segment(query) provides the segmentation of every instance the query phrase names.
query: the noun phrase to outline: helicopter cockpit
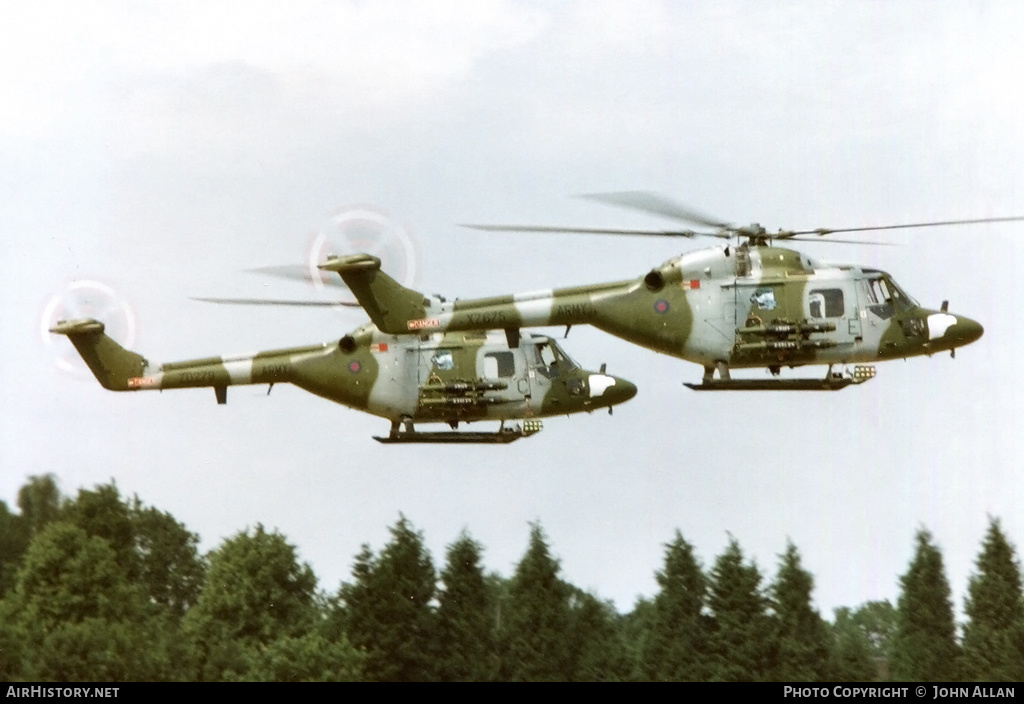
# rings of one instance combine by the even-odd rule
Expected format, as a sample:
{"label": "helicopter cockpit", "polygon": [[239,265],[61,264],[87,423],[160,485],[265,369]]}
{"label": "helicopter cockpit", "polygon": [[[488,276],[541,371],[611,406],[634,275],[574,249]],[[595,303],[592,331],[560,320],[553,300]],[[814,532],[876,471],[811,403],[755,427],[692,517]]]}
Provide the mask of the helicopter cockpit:
{"label": "helicopter cockpit", "polygon": [[549,379],[553,379],[562,374],[578,369],[579,365],[573,360],[550,338],[539,338],[539,341],[533,347],[535,358],[532,363],[538,372]]}
{"label": "helicopter cockpit", "polygon": [[863,270],[868,276],[866,281],[868,302],[867,309],[879,317],[887,320],[897,313],[905,313],[919,306],[918,302],[903,291],[887,273],[875,270]]}

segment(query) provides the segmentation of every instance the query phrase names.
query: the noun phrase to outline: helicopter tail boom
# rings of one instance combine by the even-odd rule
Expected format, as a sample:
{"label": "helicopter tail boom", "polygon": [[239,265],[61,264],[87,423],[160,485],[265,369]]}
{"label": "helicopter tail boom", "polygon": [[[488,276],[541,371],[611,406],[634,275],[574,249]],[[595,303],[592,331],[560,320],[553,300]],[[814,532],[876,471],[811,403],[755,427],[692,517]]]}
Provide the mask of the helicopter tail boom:
{"label": "helicopter tail boom", "polygon": [[623,320],[635,316],[635,311],[622,312],[616,309],[615,301],[642,285],[635,280],[448,302],[439,297],[433,300],[416,291],[404,287],[381,270],[379,258],[367,254],[357,254],[341,257],[332,257],[318,268],[338,273],[381,332],[397,335],[425,332],[503,329],[508,336],[510,348],[517,346],[517,331],[524,326],[593,324],[613,331],[623,324]]}
{"label": "helicopter tail boom", "polygon": [[230,356],[222,356],[167,363],[154,368],[143,356],[125,349],[106,334],[104,324],[94,319],[59,321],[49,332],[67,336],[101,385],[111,391],[131,391],[214,387],[218,403],[226,403],[226,387],[236,385],[288,383],[294,380],[294,362],[324,355],[331,347],[325,344]]}

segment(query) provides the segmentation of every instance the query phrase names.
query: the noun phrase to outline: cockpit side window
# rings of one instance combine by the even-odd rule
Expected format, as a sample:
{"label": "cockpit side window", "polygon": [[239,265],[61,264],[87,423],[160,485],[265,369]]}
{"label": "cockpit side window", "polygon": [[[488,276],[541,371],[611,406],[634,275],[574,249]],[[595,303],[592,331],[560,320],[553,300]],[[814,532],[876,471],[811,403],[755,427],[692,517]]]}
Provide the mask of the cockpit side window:
{"label": "cockpit side window", "polygon": [[554,364],[557,360],[551,344],[546,343],[537,346],[538,355],[542,364],[549,365]]}
{"label": "cockpit side window", "polygon": [[874,315],[886,321],[894,315],[894,309],[890,289],[886,281],[881,278],[873,278],[868,281],[868,290],[870,302],[867,307]]}
{"label": "cockpit side window", "polygon": [[549,339],[535,345],[535,364],[537,371],[546,377],[552,379],[561,374],[566,373],[578,368],[577,364],[559,347]]}
{"label": "cockpit side window", "polygon": [[891,278],[888,282],[891,293],[891,299],[897,310],[902,312],[909,311],[917,305],[916,301],[904,292]]}
{"label": "cockpit side window", "polygon": [[883,280],[879,279],[872,279],[869,283],[869,290],[872,303],[877,303],[879,304],[888,302],[889,298],[888,288]]}
{"label": "cockpit side window", "polygon": [[[908,311],[917,306],[917,302],[898,287],[886,274],[869,280],[869,291],[873,302],[881,306],[887,306],[889,313],[881,317],[889,318],[897,310],[903,312]],[[873,311],[875,306],[869,306]]]}
{"label": "cockpit side window", "polygon": [[541,374],[550,379],[557,377],[560,371],[557,357],[551,344],[546,342],[535,346],[536,356],[536,368]]}
{"label": "cockpit side window", "polygon": [[558,346],[552,342],[551,347],[555,357],[559,366],[562,371],[568,371],[579,368],[579,365]]}

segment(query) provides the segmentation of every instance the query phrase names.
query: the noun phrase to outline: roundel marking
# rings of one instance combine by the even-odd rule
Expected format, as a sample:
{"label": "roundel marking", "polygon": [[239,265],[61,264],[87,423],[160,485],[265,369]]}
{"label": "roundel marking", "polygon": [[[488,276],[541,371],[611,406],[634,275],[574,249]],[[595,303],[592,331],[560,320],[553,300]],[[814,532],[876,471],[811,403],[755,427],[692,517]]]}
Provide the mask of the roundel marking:
{"label": "roundel marking", "polygon": [[668,312],[670,306],[668,302],[664,299],[658,299],[654,304],[654,309],[656,313],[660,314],[664,314]]}
{"label": "roundel marking", "polygon": [[359,372],[361,369],[360,361],[354,360],[348,364],[348,370],[354,374]]}

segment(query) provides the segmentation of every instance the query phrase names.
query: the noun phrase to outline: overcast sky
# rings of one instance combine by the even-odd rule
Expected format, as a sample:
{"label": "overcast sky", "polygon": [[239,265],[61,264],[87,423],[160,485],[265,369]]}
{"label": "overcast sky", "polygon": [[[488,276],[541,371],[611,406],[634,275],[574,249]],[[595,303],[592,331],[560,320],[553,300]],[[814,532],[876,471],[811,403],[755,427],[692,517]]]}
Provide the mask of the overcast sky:
{"label": "overcast sky", "polygon": [[323,342],[365,321],[359,311],[229,308],[190,301],[189,296],[325,297],[300,283],[245,274],[252,267],[297,262],[338,211],[370,205],[410,233],[417,288],[450,296],[481,296],[634,277],[683,250],[673,241],[480,233],[456,227],[462,221],[640,227],[672,224],[571,197],[585,192],[642,189],[663,193],[730,222],[789,228],[837,227],[1024,214],[1024,6],[1015,2],[971,3],[486,2],[471,2],[337,2],[19,3],[7,8],[0,30],[0,384],[0,497],[12,505],[27,475],[54,472],[66,494],[107,481],[182,520],[209,548],[258,521],[285,534],[331,592],[346,578],[361,542],[379,550],[401,511],[423,533],[437,564],[463,527],[484,545],[486,566],[509,577],[527,545],[529,521],[541,521],[568,580],[629,611],[638,596],[653,596],[666,544],[678,527],[708,567],[733,535],[770,580],[789,538],[816,579],[815,601],[827,617],[834,607],[896,597],[918,527],[927,526],[942,549],[958,612],[989,516],[999,517],[1014,544],[1024,537],[1020,351],[1018,269],[1024,247],[1022,223],[886,234],[898,247],[812,243],[801,248],[813,257],[884,269],[925,306],[966,314],[985,325],[985,337],[957,354],[882,363],[873,382],[835,394],[695,394],[681,383],[700,379],[701,367],[650,352],[594,330],[575,327],[564,345],[582,365],[629,378],[641,391],[609,415],[549,419],[536,437],[503,447],[381,446],[372,440],[388,423],[290,388],[235,387],[221,408],[210,389],[115,395],[61,367],[69,345],[39,333],[44,317],[75,291],[117,296],[111,318],[130,310],[138,323],[133,347],[158,362]]}

